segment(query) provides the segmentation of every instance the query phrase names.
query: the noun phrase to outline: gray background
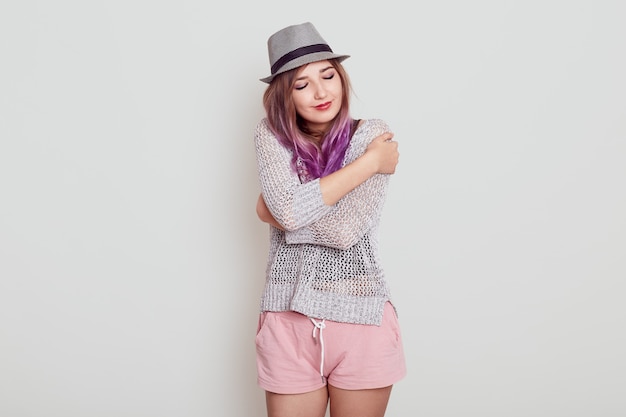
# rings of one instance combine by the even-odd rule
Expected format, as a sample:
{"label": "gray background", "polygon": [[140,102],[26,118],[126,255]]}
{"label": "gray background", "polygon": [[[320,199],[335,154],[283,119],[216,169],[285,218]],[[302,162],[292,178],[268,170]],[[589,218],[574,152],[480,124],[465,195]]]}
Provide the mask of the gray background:
{"label": "gray background", "polygon": [[254,208],[258,192],[252,138],[255,123],[262,117],[260,77],[267,75],[266,39],[275,29],[311,20],[336,51],[353,55],[345,63],[356,90],[352,113],[359,118],[383,117],[394,129],[401,151],[401,163],[392,182],[382,224],[382,257],[403,325],[409,373],[394,389],[388,416],[626,416],[625,339],[626,214],[626,6],[620,1],[330,2],[231,2],[130,0],[126,1],[4,1],[0,7],[0,415],[4,417],[137,417],[264,416],[263,394],[256,386],[253,340],[267,248],[267,228],[256,219]]}

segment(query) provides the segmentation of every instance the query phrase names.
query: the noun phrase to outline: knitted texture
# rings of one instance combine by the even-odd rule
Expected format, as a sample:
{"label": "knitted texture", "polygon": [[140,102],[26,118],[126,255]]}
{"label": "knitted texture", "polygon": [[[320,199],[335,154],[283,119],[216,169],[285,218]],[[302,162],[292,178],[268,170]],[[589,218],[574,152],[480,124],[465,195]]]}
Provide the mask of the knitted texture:
{"label": "knitted texture", "polygon": [[[377,233],[390,175],[375,174],[332,206],[326,206],[322,199],[319,178],[304,182],[291,168],[292,152],[280,144],[268,126],[267,119],[263,119],[255,129],[255,142],[258,172],[262,193],[269,210],[286,231],[270,226],[270,242],[265,285],[261,299],[261,311],[295,311],[314,318],[350,323],[380,325],[385,302],[390,300],[390,293],[379,258]],[[363,154],[371,141],[389,129],[384,121],[377,119],[364,120],[352,136],[343,164],[350,163]]]}

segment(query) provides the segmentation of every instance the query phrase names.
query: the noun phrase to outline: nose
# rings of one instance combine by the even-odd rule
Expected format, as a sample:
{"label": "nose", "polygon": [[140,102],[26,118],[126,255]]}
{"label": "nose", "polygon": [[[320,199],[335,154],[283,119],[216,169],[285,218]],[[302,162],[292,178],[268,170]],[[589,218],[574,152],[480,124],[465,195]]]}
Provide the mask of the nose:
{"label": "nose", "polygon": [[326,97],[327,95],[327,93],[325,89],[321,84],[317,84],[316,86],[315,93],[315,99],[322,99]]}

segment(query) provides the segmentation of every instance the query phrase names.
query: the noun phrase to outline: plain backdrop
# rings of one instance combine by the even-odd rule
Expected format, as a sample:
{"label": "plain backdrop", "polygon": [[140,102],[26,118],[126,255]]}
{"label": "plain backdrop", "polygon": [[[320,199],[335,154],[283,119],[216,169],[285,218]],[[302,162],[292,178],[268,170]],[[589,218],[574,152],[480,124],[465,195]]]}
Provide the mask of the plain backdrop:
{"label": "plain backdrop", "polygon": [[256,385],[254,338],[267,252],[267,227],[257,220],[254,209],[259,190],[253,145],[253,128],[263,115],[261,78],[269,74],[266,40],[276,29],[311,20],[335,51],[352,55],[345,63],[355,89],[351,112],[358,118],[383,118],[393,127],[402,155],[389,191],[381,226],[382,258],[399,313],[407,356],[408,376],[394,387],[387,416],[462,417],[614,417],[626,415],[626,282],[626,4],[619,1],[475,1],[295,2],[281,1],[219,3],[198,0],[46,1],[2,1],[0,10],[0,417],[263,417],[265,412],[263,392]]}

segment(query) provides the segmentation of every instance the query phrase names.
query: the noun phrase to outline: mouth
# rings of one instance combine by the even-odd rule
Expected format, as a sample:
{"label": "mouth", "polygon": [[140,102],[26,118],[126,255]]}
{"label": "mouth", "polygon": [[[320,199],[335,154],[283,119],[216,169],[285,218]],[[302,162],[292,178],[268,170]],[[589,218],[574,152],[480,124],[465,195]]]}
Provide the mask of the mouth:
{"label": "mouth", "polygon": [[332,102],[328,101],[330,102],[323,103],[314,107],[319,110],[325,110],[327,109],[331,106]]}

